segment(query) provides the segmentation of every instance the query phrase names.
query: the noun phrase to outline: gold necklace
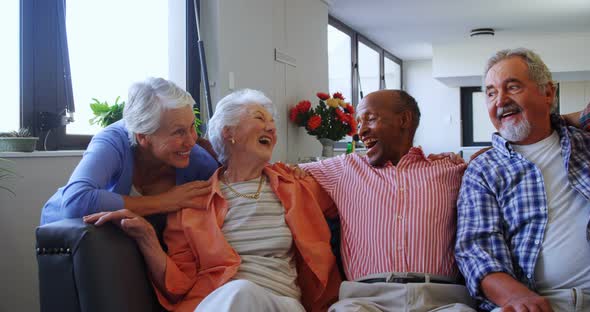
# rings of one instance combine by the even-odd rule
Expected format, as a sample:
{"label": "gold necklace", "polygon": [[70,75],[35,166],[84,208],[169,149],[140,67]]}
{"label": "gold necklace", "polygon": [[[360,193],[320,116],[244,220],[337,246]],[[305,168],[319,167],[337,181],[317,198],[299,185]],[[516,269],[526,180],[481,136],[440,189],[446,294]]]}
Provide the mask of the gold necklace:
{"label": "gold necklace", "polygon": [[258,200],[260,196],[262,186],[264,178],[264,176],[262,173],[261,175],[257,191],[255,193],[249,194],[244,194],[237,191],[233,188],[231,187],[229,183],[226,175],[227,171],[225,171],[223,177],[223,182],[228,188],[228,189],[236,195],[243,198],[253,199]]}

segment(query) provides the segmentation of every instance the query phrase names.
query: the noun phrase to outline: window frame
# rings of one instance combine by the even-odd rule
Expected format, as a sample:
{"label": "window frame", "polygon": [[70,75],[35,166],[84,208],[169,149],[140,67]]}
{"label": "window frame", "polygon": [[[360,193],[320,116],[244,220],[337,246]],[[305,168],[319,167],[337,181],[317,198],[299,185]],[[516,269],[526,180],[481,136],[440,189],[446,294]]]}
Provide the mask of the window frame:
{"label": "window frame", "polygon": [[[46,131],[41,131],[41,112],[47,112],[61,114],[65,109],[65,105],[60,103],[65,96],[74,96],[65,91],[68,87],[63,78],[63,54],[55,51],[49,51],[41,47],[42,43],[60,45],[58,18],[53,13],[62,5],[65,11],[65,0],[20,0],[20,127],[30,128],[34,136],[39,136],[37,150],[45,150],[45,142],[47,150],[59,150],[86,149],[93,135],[82,135],[66,134],[66,125]],[[201,73],[194,14],[193,0],[185,0],[186,10],[186,80],[186,90],[192,95],[196,102],[195,107],[201,110],[200,95]],[[53,10],[43,16],[46,25],[53,29],[39,31],[39,6],[46,6]],[[197,9],[200,13],[200,0],[197,0]],[[45,87],[47,83],[54,84],[50,87]],[[76,105],[85,105],[85,103],[76,103]],[[47,56],[47,52],[54,55]],[[40,57],[44,61],[39,61]]]}
{"label": "window frame", "polygon": [[351,40],[351,44],[350,48],[351,56],[350,72],[351,78],[351,97],[350,101],[352,105],[356,107],[356,96],[355,96],[358,92],[358,82],[356,79],[356,74],[354,68],[356,63],[357,55],[357,51],[356,32],[351,28],[337,19],[330,15],[329,15],[327,24],[337,29],[350,36]]}
{"label": "window frame", "polygon": [[465,147],[480,146],[484,147],[487,146],[491,146],[491,135],[490,137],[490,141],[474,141],[474,137],[473,116],[473,93],[479,92],[483,92],[481,87],[474,86],[472,87],[460,87],[461,118],[462,124],[461,130],[462,134],[462,146]]}
{"label": "window frame", "polygon": [[385,88],[384,63],[384,58],[386,57],[400,66],[400,84],[402,91],[404,86],[403,81],[403,60],[391,53],[365,36],[331,15],[328,15],[328,25],[332,26],[350,36],[351,38],[351,66],[350,70],[351,74],[351,87],[352,99],[350,99],[351,104],[355,107],[359,104],[356,95],[359,94],[358,77],[356,69],[358,65],[358,43],[361,42],[366,45],[375,50],[379,53],[380,60],[379,61],[379,69],[380,89]]}
{"label": "window frame", "polygon": [[402,91],[404,87],[403,78],[403,62],[401,59],[385,50],[384,49],[383,68],[383,74],[382,78],[383,82],[383,88],[387,88],[385,81],[385,58],[386,58],[400,66],[400,88]]}
{"label": "window frame", "polygon": [[[361,34],[357,34],[356,47],[357,51],[357,55],[356,64],[358,64],[358,57],[359,53],[358,51],[359,47],[359,43],[361,43],[372,49],[378,53],[379,61],[379,72],[378,76],[379,82],[379,90],[382,90],[384,87],[384,50],[378,45],[372,41]],[[355,93],[358,94],[359,92]],[[360,95],[359,98],[360,101]]]}
{"label": "window frame", "polygon": [[[384,64],[385,56],[400,66],[400,87],[403,91],[403,61],[398,57],[386,50],[363,35],[331,15],[328,15],[328,25],[336,28],[351,37],[351,62],[350,66],[351,84],[351,91],[352,97],[350,100],[351,105],[356,108],[358,105],[357,95],[359,94],[359,87],[358,83],[359,79],[357,70],[358,64],[358,43],[361,42],[366,45],[375,50],[379,53],[379,90],[384,89],[385,85]],[[335,148],[346,148],[346,142],[335,142]]]}

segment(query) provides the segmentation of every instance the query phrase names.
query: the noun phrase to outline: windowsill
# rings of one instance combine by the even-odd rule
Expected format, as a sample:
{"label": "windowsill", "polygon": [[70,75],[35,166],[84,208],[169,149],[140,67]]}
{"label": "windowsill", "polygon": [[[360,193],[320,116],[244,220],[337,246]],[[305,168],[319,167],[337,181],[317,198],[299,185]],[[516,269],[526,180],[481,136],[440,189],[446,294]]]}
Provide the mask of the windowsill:
{"label": "windowsill", "polygon": [[45,151],[23,152],[0,152],[0,158],[33,158],[56,157],[81,157],[85,151],[83,150],[62,150],[58,151]]}

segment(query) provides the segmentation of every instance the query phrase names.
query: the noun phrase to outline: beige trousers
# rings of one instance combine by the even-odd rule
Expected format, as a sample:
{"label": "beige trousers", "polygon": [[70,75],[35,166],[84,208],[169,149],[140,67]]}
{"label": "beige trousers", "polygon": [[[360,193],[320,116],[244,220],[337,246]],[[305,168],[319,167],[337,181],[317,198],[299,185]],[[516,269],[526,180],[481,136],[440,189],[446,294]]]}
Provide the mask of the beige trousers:
{"label": "beige trousers", "polygon": [[[555,312],[586,312],[590,311],[590,290],[585,291],[580,288],[571,288],[573,289],[550,290],[539,292],[539,294],[549,300],[554,311]],[[496,312],[501,311],[501,308],[497,308],[491,311]]]}
{"label": "beige trousers", "polygon": [[343,282],[340,288],[339,301],[329,308],[329,312],[350,312],[354,311],[373,312],[424,312],[428,311],[445,312],[476,312],[474,308],[475,304],[468,292],[465,286],[452,284],[426,283],[410,283],[406,284],[396,283],[377,283]]}

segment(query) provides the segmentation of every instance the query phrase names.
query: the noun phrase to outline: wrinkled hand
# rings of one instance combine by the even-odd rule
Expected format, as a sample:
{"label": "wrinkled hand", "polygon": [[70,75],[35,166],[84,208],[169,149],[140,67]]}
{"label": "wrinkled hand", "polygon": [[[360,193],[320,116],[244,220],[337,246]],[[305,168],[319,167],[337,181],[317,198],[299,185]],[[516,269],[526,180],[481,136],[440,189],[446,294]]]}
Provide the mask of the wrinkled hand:
{"label": "wrinkled hand", "polygon": [[549,300],[536,294],[530,296],[520,297],[511,299],[507,303],[503,305],[501,311],[504,312],[554,312],[549,302]]}
{"label": "wrinkled hand", "polygon": [[195,197],[205,195],[211,193],[212,187],[210,181],[194,181],[179,185],[174,187],[165,193],[158,195],[160,201],[163,209],[167,212],[173,212],[183,208],[205,208],[203,207],[195,207],[193,200]]}
{"label": "wrinkled hand", "polygon": [[93,224],[99,226],[107,222],[111,222],[121,228],[128,235],[136,240],[143,240],[155,237],[155,231],[150,223],[142,217],[139,216],[127,209],[116,210],[118,211],[106,212],[100,212],[83,217],[83,222]]}
{"label": "wrinkled hand", "polygon": [[302,169],[297,165],[285,164],[291,171],[292,174],[298,179],[302,179],[306,177],[307,177],[308,174]]}
{"label": "wrinkled hand", "polygon": [[449,158],[453,163],[457,164],[461,164],[465,163],[463,159],[458,155],[452,152],[444,152],[446,153],[434,154],[429,154],[427,158],[432,161],[440,160],[442,159]]}

